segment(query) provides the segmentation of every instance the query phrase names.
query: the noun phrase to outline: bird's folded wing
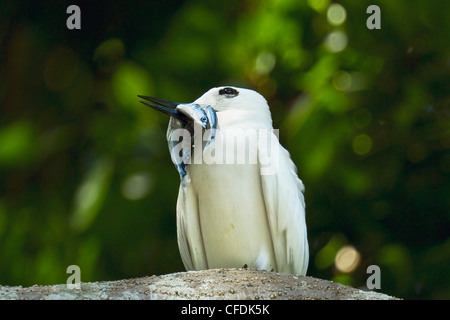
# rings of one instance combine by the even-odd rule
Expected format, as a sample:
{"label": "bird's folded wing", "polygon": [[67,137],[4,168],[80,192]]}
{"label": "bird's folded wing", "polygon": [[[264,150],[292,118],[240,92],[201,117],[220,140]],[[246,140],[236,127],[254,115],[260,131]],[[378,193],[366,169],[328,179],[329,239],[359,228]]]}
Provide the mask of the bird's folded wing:
{"label": "bird's folded wing", "polygon": [[[186,235],[185,226],[185,222],[184,205],[179,202],[184,200],[178,198],[177,213],[177,238],[179,249],[181,255],[182,261],[187,271],[194,270],[194,268],[190,252],[188,241]],[[180,190],[181,193],[181,187]]]}
{"label": "bird's folded wing", "polygon": [[271,143],[260,139],[258,143],[258,159],[260,167],[262,191],[265,200],[267,219],[269,224],[278,272],[297,274],[302,275],[306,274],[309,258],[309,254],[305,216],[305,205],[303,193],[304,189],[303,182],[297,177],[296,168],[290,157],[289,152],[280,145],[275,135],[271,134]]}
{"label": "bird's folded wing", "polygon": [[202,236],[199,223],[198,197],[194,193],[192,186],[187,176],[185,176],[180,186],[177,204],[177,234],[178,244],[182,260],[186,270],[193,270],[208,269]]}

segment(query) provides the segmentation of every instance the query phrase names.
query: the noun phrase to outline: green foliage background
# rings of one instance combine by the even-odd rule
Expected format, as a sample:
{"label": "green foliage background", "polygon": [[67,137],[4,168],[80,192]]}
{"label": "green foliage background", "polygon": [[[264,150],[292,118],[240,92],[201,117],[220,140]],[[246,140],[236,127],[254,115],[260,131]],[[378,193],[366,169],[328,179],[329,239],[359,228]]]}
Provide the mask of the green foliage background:
{"label": "green foliage background", "polygon": [[[275,127],[280,129],[280,141],[290,151],[306,187],[307,217],[311,257],[308,275],[365,288],[368,265],[375,264],[381,267],[381,291],[404,298],[450,299],[449,175],[450,171],[450,1],[340,1],[322,0],[218,1],[194,0],[190,1],[80,1],[72,3],[62,1],[1,1],[0,6],[0,285],[23,285],[65,283],[67,265],[80,265],[82,281],[99,281],[184,271],[176,243],[175,207],[179,178],[169,156],[164,134],[169,119],[138,104],[137,93],[180,102],[191,102],[211,87],[228,84],[252,88],[265,95],[271,107]],[[353,271],[345,273],[336,268],[335,257],[341,248],[350,245],[358,251],[361,259]],[[67,8],[71,3],[81,7],[82,30],[67,30]],[[368,30],[366,8],[372,3],[381,6],[381,30]]]}

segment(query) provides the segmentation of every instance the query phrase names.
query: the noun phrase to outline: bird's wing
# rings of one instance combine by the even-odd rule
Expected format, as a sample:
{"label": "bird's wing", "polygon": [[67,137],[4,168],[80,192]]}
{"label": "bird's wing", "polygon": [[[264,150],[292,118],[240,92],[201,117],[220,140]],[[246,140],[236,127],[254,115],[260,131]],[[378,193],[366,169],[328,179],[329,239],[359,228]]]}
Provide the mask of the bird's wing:
{"label": "bird's wing", "polygon": [[269,224],[278,272],[289,273],[304,275],[306,272],[309,260],[309,254],[305,216],[305,203],[303,194],[304,188],[302,181],[297,176],[297,170],[287,150],[280,145],[275,135],[271,134],[270,143],[265,142],[264,139],[259,139],[258,146],[258,160],[260,165],[262,190],[265,202],[267,218]]}
{"label": "bird's wing", "polygon": [[177,238],[179,250],[181,255],[182,261],[187,271],[194,269],[190,253],[188,241],[186,235],[185,209],[184,206],[184,196],[182,193],[182,187],[180,186],[178,199],[177,204]]}
{"label": "bird's wing", "polygon": [[207,265],[202,236],[200,229],[198,203],[198,198],[194,191],[190,182],[189,176],[185,176],[182,181],[179,190],[177,205],[177,236],[179,249],[183,263],[187,271],[188,270],[193,270],[206,269]]}

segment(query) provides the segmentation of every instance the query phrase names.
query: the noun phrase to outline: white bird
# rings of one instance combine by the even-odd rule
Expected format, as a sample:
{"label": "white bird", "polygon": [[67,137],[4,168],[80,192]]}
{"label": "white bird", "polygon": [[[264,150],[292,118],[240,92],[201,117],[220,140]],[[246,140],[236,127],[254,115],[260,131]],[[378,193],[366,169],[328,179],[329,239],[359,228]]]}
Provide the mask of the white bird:
{"label": "white bird", "polygon": [[[233,87],[219,87],[210,89],[192,104],[181,104],[144,96],[139,97],[157,104],[143,103],[171,116],[167,136],[172,159],[179,171],[181,180],[177,204],[177,234],[179,249],[186,270],[199,270],[213,268],[234,268],[247,266],[255,269],[302,275],[306,274],[309,258],[306,222],[305,218],[304,185],[297,175],[297,170],[287,150],[282,147],[274,136],[269,106],[263,96],[252,90]],[[244,150],[246,154],[245,163],[232,163],[219,159],[230,160],[225,153],[221,158],[220,151],[236,150],[234,138],[244,134]],[[214,157],[218,157],[215,162],[195,161],[199,155]],[[270,139],[263,139],[263,136],[252,134],[252,130],[271,132]],[[264,174],[267,164],[276,170]],[[189,135],[182,139],[178,128]]]}

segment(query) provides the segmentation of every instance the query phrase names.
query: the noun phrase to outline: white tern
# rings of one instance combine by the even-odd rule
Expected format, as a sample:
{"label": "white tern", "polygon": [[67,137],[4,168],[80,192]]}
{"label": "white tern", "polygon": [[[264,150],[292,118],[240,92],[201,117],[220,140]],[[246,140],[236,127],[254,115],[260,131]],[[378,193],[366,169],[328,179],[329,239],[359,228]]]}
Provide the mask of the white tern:
{"label": "white tern", "polygon": [[247,266],[251,268],[292,274],[305,275],[308,267],[309,254],[305,216],[304,185],[297,175],[297,170],[287,150],[280,145],[273,130],[271,115],[268,104],[263,96],[252,90],[234,87],[217,87],[209,90],[193,103],[177,103],[144,96],[139,97],[151,102],[141,102],[170,116],[167,138],[172,159],[180,175],[181,180],[177,204],[177,234],[179,249],[186,270],[198,270],[214,268],[235,268]]}

